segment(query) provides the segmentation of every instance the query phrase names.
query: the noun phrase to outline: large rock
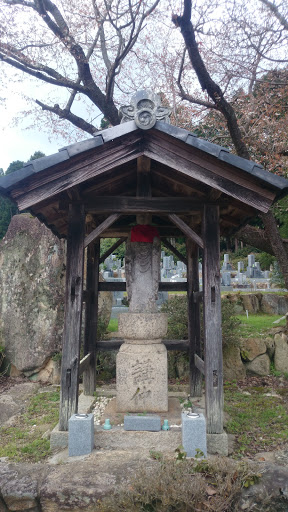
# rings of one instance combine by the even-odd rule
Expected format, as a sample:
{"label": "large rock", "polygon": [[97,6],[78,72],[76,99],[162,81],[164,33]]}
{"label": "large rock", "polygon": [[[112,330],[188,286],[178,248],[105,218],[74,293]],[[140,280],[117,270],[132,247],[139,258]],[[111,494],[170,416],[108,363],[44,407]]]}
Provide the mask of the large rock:
{"label": "large rock", "polygon": [[262,354],[246,364],[245,365],[248,374],[256,375],[261,376],[265,376],[269,374],[270,372],[270,359],[268,355],[266,354]]}
{"label": "large rock", "polygon": [[262,354],[266,354],[267,348],[265,341],[261,338],[247,338],[241,340],[241,354],[243,359],[248,361],[252,361],[253,360],[257,357]]}
{"label": "large rock", "polygon": [[267,314],[284,315],[288,312],[288,296],[277,295],[272,293],[273,294],[263,294],[262,298],[261,307],[262,311]]}
{"label": "large rock", "polygon": [[13,217],[6,235],[0,245],[0,344],[5,346],[6,356],[16,369],[28,375],[38,372],[44,366],[53,353],[60,351],[63,326],[64,280],[64,243],[54,236],[50,230],[29,214],[21,214]]}
{"label": "large rock", "polygon": [[288,372],[288,336],[283,333],[281,334],[276,334],[274,339],[275,343],[275,348],[274,361],[275,369],[282,372]]}
{"label": "large rock", "polygon": [[261,299],[262,295],[260,293],[258,294],[242,294],[241,297],[243,303],[243,307],[245,311],[248,310],[248,312],[254,314],[259,312],[261,308]]}
{"label": "large rock", "polygon": [[245,378],[246,374],[245,367],[241,359],[240,352],[240,348],[236,346],[232,346],[230,347],[225,347],[223,350],[223,370],[224,380],[231,381],[235,379],[238,380]]}

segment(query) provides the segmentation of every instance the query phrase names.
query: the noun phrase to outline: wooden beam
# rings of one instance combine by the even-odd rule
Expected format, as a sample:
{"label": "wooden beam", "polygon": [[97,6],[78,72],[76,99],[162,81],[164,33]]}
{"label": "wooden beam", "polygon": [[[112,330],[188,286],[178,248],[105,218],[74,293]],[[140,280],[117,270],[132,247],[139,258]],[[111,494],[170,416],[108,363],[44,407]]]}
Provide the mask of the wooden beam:
{"label": "wooden beam", "polygon": [[194,292],[193,293],[193,301],[194,303],[198,303],[203,301],[203,291],[196,291]]}
{"label": "wooden beam", "polygon": [[120,217],[120,214],[114,214],[112,215],[111,215],[95,229],[88,235],[85,237],[84,246],[85,247],[86,247],[93,241],[94,241],[107,229]]}
{"label": "wooden beam", "polygon": [[221,315],[220,267],[220,245],[219,222],[219,208],[216,206],[204,206],[203,225],[204,252],[203,263],[203,292],[204,328],[205,364],[205,400],[207,429],[207,433],[223,433],[223,373],[222,350]]}
{"label": "wooden beam", "polygon": [[141,197],[119,196],[98,196],[93,201],[85,202],[85,209],[87,213],[98,214],[96,213],[103,212],[128,214],[147,213],[182,213],[194,211],[201,211],[203,208],[203,201],[194,200],[190,197]]}
{"label": "wooden beam", "polygon": [[79,367],[79,375],[81,376],[85,370],[89,367],[91,359],[93,355],[92,353],[89,353],[84,356],[80,362]]}
{"label": "wooden beam", "polygon": [[202,376],[195,362],[195,355],[200,356],[201,352],[201,335],[200,312],[200,305],[198,301],[195,302],[195,295],[200,293],[199,290],[199,249],[197,245],[188,238],[186,242],[187,258],[187,280],[188,288],[187,292],[188,312],[188,330],[189,352],[189,376],[190,396],[202,396]]}
{"label": "wooden beam", "polygon": [[[159,282],[159,291],[168,291],[172,292],[181,291],[187,291],[187,282],[185,281],[183,282]],[[99,291],[126,291],[126,282],[112,282],[107,281],[103,282],[99,282]]]}
{"label": "wooden beam", "polygon": [[[204,375],[205,375],[205,364],[203,360],[196,354],[195,354],[194,358],[194,363],[198,370]],[[194,395],[197,396],[202,396],[202,388],[201,390],[201,395]]]}
{"label": "wooden beam", "polygon": [[194,242],[200,247],[203,248],[204,246],[202,238],[198,235],[181,219],[176,215],[174,214],[170,214],[172,215],[168,215],[169,219],[189,238]]}
{"label": "wooden beam", "polygon": [[89,364],[85,369],[83,376],[84,395],[93,395],[96,389],[96,359],[95,342],[97,338],[98,316],[98,302],[99,280],[99,267],[100,245],[100,241],[99,237],[95,243],[89,245],[87,249],[86,280],[86,288],[90,291],[86,294],[85,319],[84,354],[85,355],[91,353]]}
{"label": "wooden beam", "polygon": [[121,245],[127,240],[127,237],[122,237],[117,241],[101,256],[99,260],[99,264],[103,263],[105,260],[107,258]]}
{"label": "wooden beam", "polygon": [[66,289],[65,302],[65,314],[62,351],[61,381],[60,404],[59,430],[68,430],[68,421],[72,414],[77,413],[78,405],[79,369],[80,351],[81,328],[82,308],[83,275],[84,255],[85,212],[83,206],[70,204],[69,211],[67,246]]}
{"label": "wooden beam", "polygon": [[137,158],[137,193],[136,191],[138,197],[151,197],[152,193],[151,192],[151,175],[150,171],[151,167],[151,159],[143,155]]}
{"label": "wooden beam", "polygon": [[165,247],[169,250],[181,261],[187,266],[187,258],[180,253],[167,239],[163,238],[162,237],[161,241]]}

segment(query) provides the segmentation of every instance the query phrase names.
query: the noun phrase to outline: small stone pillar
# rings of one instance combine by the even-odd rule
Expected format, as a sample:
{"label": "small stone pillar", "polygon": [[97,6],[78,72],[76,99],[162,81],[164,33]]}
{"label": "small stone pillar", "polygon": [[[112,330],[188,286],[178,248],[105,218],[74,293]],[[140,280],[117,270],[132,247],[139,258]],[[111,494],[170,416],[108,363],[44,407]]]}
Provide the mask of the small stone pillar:
{"label": "small stone pillar", "polygon": [[132,230],[132,235],[126,245],[125,263],[126,267],[126,280],[129,304],[129,312],[119,316],[119,334],[125,339],[119,351],[116,360],[116,366],[117,412],[168,412],[168,382],[167,351],[162,339],[167,331],[167,318],[165,314],[158,312],[156,302],[158,295],[158,285],[160,277],[160,240],[157,236],[153,236],[153,227],[139,223],[138,229],[144,228],[143,239],[151,227],[151,241],[134,241],[135,237]]}

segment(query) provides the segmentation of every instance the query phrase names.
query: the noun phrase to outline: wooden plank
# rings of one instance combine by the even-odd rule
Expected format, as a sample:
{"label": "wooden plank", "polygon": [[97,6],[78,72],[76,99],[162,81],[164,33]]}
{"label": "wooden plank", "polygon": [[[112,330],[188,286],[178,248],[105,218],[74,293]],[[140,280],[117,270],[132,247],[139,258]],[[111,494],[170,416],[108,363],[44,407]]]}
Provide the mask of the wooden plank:
{"label": "wooden plank", "polygon": [[100,238],[94,243],[89,245],[87,249],[86,285],[86,289],[87,293],[85,311],[85,325],[84,348],[84,355],[91,353],[89,364],[85,369],[83,376],[84,395],[93,395],[96,389],[96,355],[95,344],[97,337],[98,315],[98,302],[99,280],[99,267],[100,245]]}
{"label": "wooden plank", "polygon": [[91,358],[93,357],[92,353],[89,353],[81,359],[79,366],[79,375],[81,376],[85,370],[89,367]]}
{"label": "wooden plank", "polygon": [[[159,282],[159,291],[168,291],[172,292],[181,291],[187,291],[187,282]],[[104,282],[99,282],[99,291],[126,291],[126,282],[111,282],[108,281]]]}
{"label": "wooden plank", "polygon": [[113,224],[120,216],[120,214],[114,214],[112,215],[111,215],[95,229],[88,235],[85,237],[84,246],[85,247],[87,247],[91,242],[96,240],[101,234],[103,232]]}
{"label": "wooden plank", "polygon": [[93,201],[89,202],[85,201],[85,209],[87,213],[97,213],[102,212],[130,214],[139,213],[174,213],[172,212],[182,213],[202,210],[203,206],[203,201],[190,199],[192,197],[147,197],[113,196],[97,196]]}
{"label": "wooden plank", "polygon": [[204,298],[203,302],[204,316],[204,334],[205,356],[205,398],[207,429],[208,433],[223,433],[223,373],[222,350],[221,313],[220,271],[220,246],[219,223],[219,208],[216,206],[204,206],[203,225],[204,252],[203,263],[203,284]]}
{"label": "wooden plank", "polygon": [[68,421],[72,414],[77,413],[78,403],[79,367],[81,330],[82,304],[83,276],[85,215],[83,206],[71,204],[69,208],[69,223],[67,241],[66,293],[65,300],[65,314],[62,351],[61,383],[60,404],[59,430],[68,430]]}
{"label": "wooden plank", "polygon": [[138,197],[151,197],[152,193],[151,192],[151,172],[150,174],[151,166],[151,159],[143,155],[137,158],[137,190],[136,192]]}
{"label": "wooden plank", "polygon": [[[201,373],[201,374],[205,375],[205,364],[203,360],[196,354],[194,356],[194,363],[197,368]],[[201,395],[194,395],[197,396],[202,396],[202,386],[201,388]]]}
{"label": "wooden plank", "polygon": [[200,247],[203,248],[203,241],[200,236],[195,233],[185,222],[176,215],[174,214],[170,214],[172,215],[168,215],[169,219],[189,238],[194,242]]}
{"label": "wooden plank", "polygon": [[167,239],[163,238],[162,237],[161,241],[165,247],[169,250],[181,261],[187,266],[187,258],[180,253]]}
{"label": "wooden plank", "polygon": [[121,245],[127,240],[127,237],[122,237],[117,241],[101,256],[99,260],[99,264],[103,263],[105,260],[107,258]]}
{"label": "wooden plank", "polygon": [[195,295],[200,293],[199,290],[199,249],[197,245],[189,239],[186,240],[187,264],[187,280],[188,288],[187,292],[188,312],[188,330],[189,352],[189,378],[190,396],[202,396],[202,374],[195,362],[195,357],[201,355],[201,336],[200,313],[200,305],[198,301],[195,302]]}
{"label": "wooden plank", "polygon": [[[96,348],[98,350],[109,351],[114,350],[118,350],[123,343],[124,343],[124,339],[116,337],[118,338],[114,338],[107,340],[101,340],[97,341]],[[189,348],[187,340],[167,340],[165,339],[161,342],[166,346],[167,350],[183,351],[188,352],[188,348]]]}

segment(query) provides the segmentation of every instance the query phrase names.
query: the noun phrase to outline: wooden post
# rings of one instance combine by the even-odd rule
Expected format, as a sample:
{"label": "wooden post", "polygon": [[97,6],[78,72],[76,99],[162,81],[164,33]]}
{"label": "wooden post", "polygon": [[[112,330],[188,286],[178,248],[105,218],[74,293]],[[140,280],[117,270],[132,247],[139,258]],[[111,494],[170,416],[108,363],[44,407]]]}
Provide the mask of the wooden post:
{"label": "wooden post", "polygon": [[87,249],[87,259],[86,288],[88,297],[86,303],[84,349],[84,356],[86,356],[89,352],[91,355],[88,366],[83,373],[84,395],[92,395],[96,389],[96,350],[95,350],[97,338],[98,314],[98,300],[99,278],[100,238],[94,244],[90,244]]}
{"label": "wooden post", "polygon": [[203,270],[203,288],[204,326],[205,362],[205,388],[207,429],[207,433],[223,433],[223,374],[222,351],[221,310],[220,271],[220,246],[219,223],[219,206],[204,205],[203,226],[204,253]]}
{"label": "wooden post", "polygon": [[65,306],[65,315],[62,354],[61,381],[60,407],[59,430],[68,430],[68,421],[72,414],[77,413],[78,403],[78,394],[80,350],[81,325],[82,311],[83,275],[84,253],[85,218],[85,214],[83,205],[70,204],[68,222],[67,249],[66,285]]}
{"label": "wooden post", "polygon": [[199,369],[195,365],[195,353],[201,358],[200,316],[200,300],[194,300],[194,293],[199,292],[199,271],[198,267],[199,263],[199,249],[197,245],[187,238],[186,242],[187,254],[187,282],[188,288],[187,292],[188,306],[188,331],[189,353],[189,372],[190,394],[192,396],[202,396],[202,375]]}

